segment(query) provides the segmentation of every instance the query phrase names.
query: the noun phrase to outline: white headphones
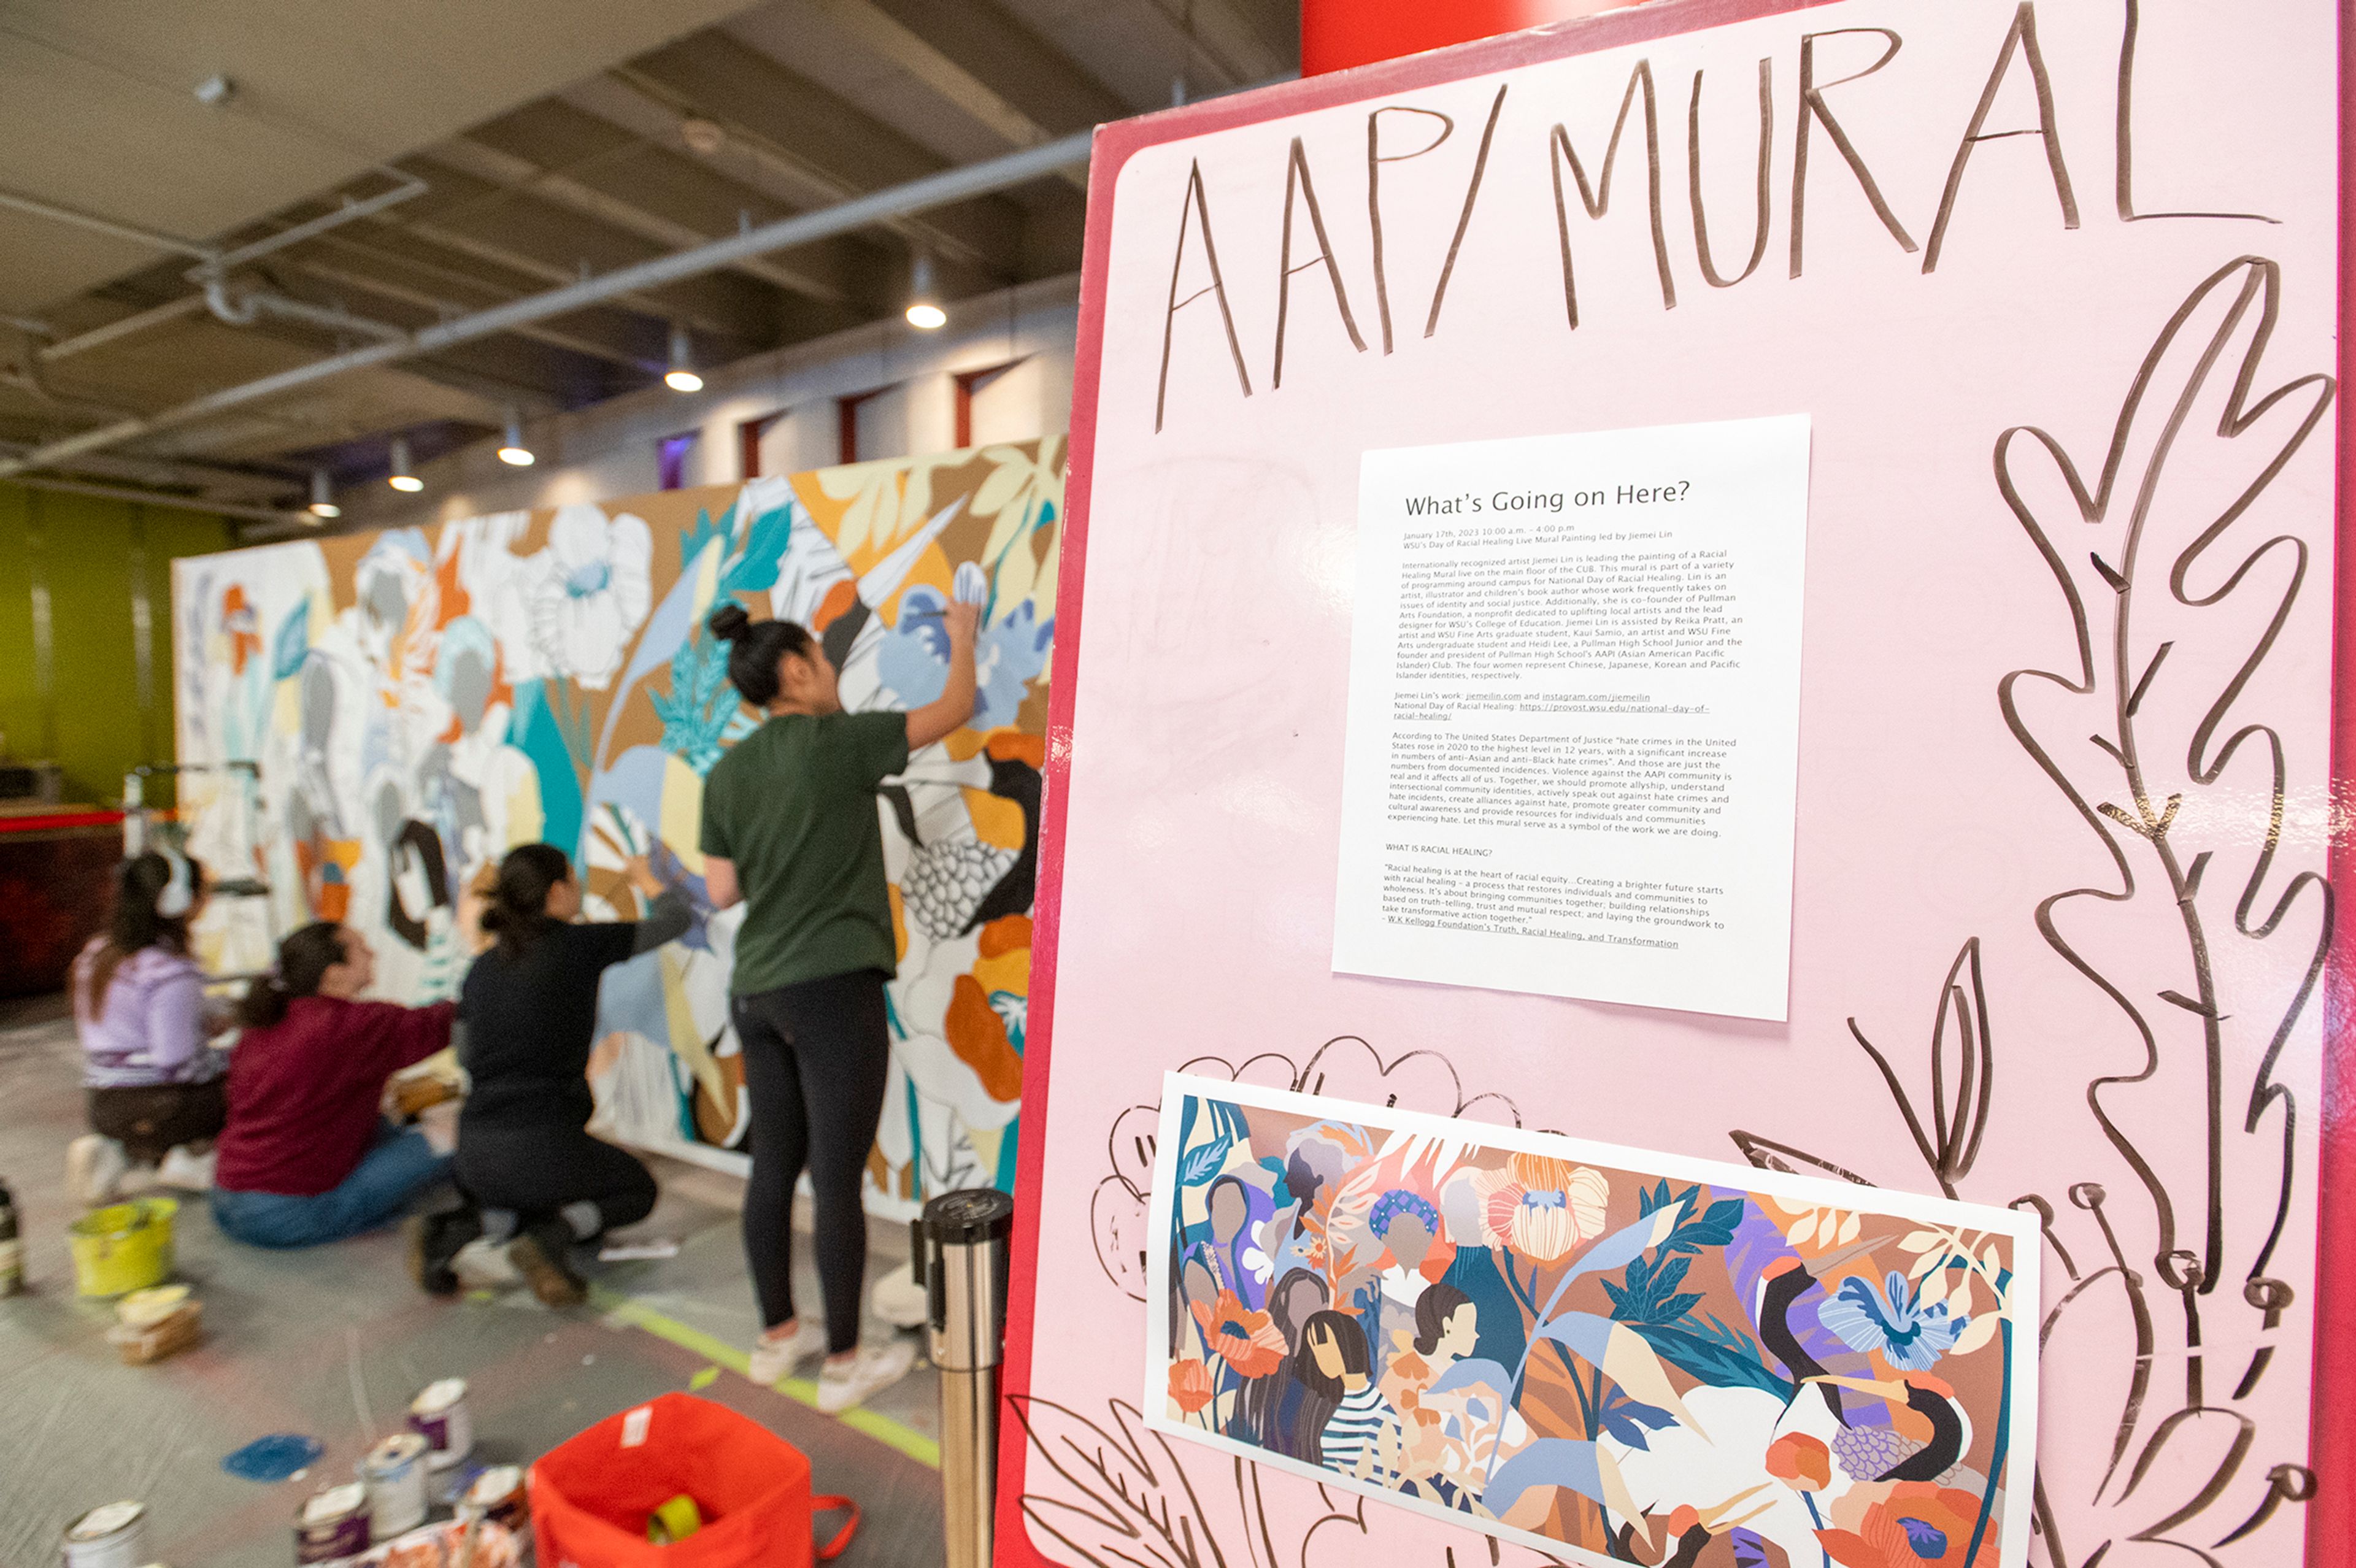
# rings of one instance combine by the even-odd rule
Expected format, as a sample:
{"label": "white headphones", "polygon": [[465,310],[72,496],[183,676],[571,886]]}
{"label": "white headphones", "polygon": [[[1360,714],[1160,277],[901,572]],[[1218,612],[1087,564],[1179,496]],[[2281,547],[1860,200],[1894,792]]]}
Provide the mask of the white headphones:
{"label": "white headphones", "polygon": [[192,863],[183,855],[166,849],[162,853],[170,869],[169,879],[157,896],[156,913],[163,918],[175,919],[186,914],[194,901],[194,882]]}

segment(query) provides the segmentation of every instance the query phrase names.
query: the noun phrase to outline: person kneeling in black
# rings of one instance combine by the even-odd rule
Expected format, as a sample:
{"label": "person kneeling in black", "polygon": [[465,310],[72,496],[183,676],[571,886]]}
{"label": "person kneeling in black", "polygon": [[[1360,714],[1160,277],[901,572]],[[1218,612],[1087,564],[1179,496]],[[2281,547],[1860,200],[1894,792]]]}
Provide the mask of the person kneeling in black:
{"label": "person kneeling in black", "polygon": [[642,858],[628,862],[630,882],[653,901],[646,920],[574,925],[583,900],[568,858],[554,846],[530,843],[506,855],[482,925],[498,942],[471,965],[459,994],[457,1053],[472,1082],[460,1118],[455,1173],[472,1207],[425,1220],[412,1234],[412,1258],[419,1284],[434,1294],[451,1294],[458,1284],[451,1264],[459,1250],[477,1236],[513,1237],[509,1254],[542,1303],[557,1307],[584,1300],[587,1287],[570,1262],[573,1246],[642,1219],[654,1208],[658,1184],[643,1162],[585,1131],[595,1106],[585,1074],[594,1042],[601,972],[687,933],[691,912],[683,892],[663,887]]}

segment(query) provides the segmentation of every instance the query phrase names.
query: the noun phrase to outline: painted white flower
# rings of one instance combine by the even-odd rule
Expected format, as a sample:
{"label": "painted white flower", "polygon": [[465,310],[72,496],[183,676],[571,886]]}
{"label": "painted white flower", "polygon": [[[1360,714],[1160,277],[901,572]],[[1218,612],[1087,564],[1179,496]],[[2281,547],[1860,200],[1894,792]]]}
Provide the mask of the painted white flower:
{"label": "painted white flower", "polygon": [[627,512],[610,518],[594,504],[572,504],[557,510],[530,599],[536,643],[557,670],[590,690],[604,689],[621,667],[630,643],[651,607],[651,538],[647,523]]}

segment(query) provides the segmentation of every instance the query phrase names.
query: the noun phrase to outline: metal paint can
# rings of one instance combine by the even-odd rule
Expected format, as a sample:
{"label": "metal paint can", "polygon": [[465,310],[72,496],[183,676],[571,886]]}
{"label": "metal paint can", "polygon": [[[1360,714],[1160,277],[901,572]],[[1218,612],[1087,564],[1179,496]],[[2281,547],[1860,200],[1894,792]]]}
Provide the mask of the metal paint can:
{"label": "metal paint can", "polygon": [[354,1482],[324,1488],[308,1499],[298,1511],[294,1531],[295,1561],[299,1565],[331,1563],[364,1552],[369,1543],[370,1509],[366,1484]]}
{"label": "metal paint can", "polygon": [[63,1539],[62,1562],[66,1568],[134,1568],[146,1560],[144,1539],[145,1506],[137,1501],[124,1500],[93,1509],[69,1525]]}
{"label": "metal paint can", "polygon": [[371,1540],[381,1541],[416,1528],[425,1519],[426,1439],[414,1432],[400,1432],[379,1442],[361,1461],[358,1470],[365,1486],[371,1520]]}
{"label": "metal paint can", "polygon": [[514,1465],[491,1467],[481,1473],[466,1491],[461,1509],[461,1516],[477,1515],[519,1534],[530,1526],[530,1507],[523,1469]]}
{"label": "metal paint can", "polygon": [[444,1470],[462,1463],[472,1451],[473,1437],[470,1410],[466,1402],[467,1384],[463,1378],[445,1378],[432,1383],[415,1396],[409,1408],[407,1422],[410,1430],[426,1438],[429,1447],[428,1464],[433,1470]]}

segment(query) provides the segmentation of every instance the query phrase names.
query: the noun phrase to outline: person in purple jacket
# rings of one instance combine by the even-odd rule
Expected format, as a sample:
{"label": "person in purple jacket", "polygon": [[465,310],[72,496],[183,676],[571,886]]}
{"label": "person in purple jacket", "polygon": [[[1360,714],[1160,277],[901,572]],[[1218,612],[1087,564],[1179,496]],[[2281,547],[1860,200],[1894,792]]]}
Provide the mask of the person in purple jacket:
{"label": "person in purple jacket", "polygon": [[75,1140],[68,1154],[67,1189],[77,1201],[93,1207],[150,1184],[204,1190],[211,1186],[210,1143],[225,1125],[225,1058],[208,1042],[225,1020],[208,1009],[202,973],[188,953],[188,928],[206,902],[207,882],[202,867],[183,856],[149,851],[126,859],[117,870],[115,904],[107,931],[86,945],[72,965],[71,987],[91,1133]]}

